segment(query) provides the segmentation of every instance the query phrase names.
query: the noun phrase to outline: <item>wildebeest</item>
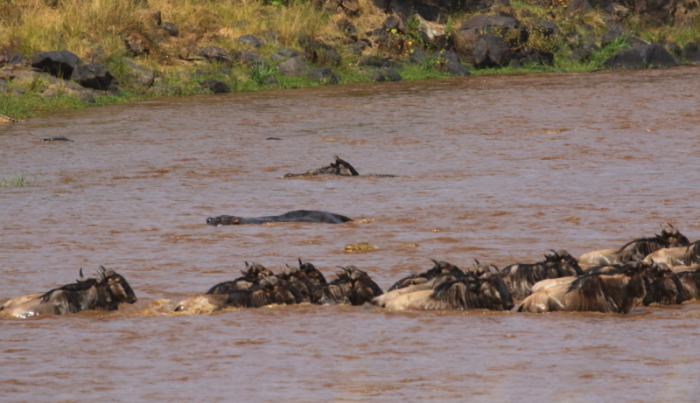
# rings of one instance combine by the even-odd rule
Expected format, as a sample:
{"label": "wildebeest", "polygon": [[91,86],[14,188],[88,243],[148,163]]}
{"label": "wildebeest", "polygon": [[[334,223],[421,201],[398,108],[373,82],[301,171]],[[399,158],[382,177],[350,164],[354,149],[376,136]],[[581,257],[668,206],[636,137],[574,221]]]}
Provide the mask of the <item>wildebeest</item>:
{"label": "wildebeest", "polygon": [[117,310],[119,305],[124,302],[132,304],[138,300],[131,287],[123,276],[110,269],[108,270],[101,266],[101,271],[97,272],[95,276],[88,278],[83,278],[82,269],[80,271],[80,278],[76,283],[68,284],[44,293],[33,294],[9,300],[0,307],[0,314],[18,318],[24,318],[41,315],[50,314],[59,315],[75,313],[86,310]]}
{"label": "wildebeest", "polygon": [[662,229],[661,235],[655,234],[655,237],[642,238],[631,241],[617,249],[606,249],[589,252],[582,255],[577,259],[580,264],[591,266],[597,266],[640,261],[653,252],[665,248],[688,246],[691,242],[681,233],[669,224],[670,230]]}
{"label": "wildebeest", "polygon": [[667,265],[654,263],[648,264],[640,263],[645,268],[644,277],[646,292],[643,302],[645,306],[655,303],[662,305],[671,305],[680,304],[689,298],[688,294],[685,290],[681,281],[675,272],[669,269]]}
{"label": "wildebeest", "polygon": [[700,263],[700,240],[699,240],[687,246],[671,247],[658,250],[647,255],[644,259],[644,263],[663,263],[669,266],[675,266],[679,265],[688,266],[695,263]]}
{"label": "wildebeest", "polygon": [[700,265],[694,264],[689,267],[689,270],[675,272],[684,290],[685,294],[684,296],[688,299],[700,300]]}
{"label": "wildebeest", "polygon": [[[513,301],[510,293],[499,274],[491,272],[468,272],[463,275],[452,273],[447,273],[435,278],[435,287],[431,289],[425,289],[398,294],[393,298],[382,301],[375,298],[375,303],[379,304],[390,310],[429,310],[452,309],[464,310],[473,309],[508,310],[513,308]],[[450,279],[451,275],[458,278]],[[423,287],[423,284],[416,287]],[[443,279],[448,281],[438,281]]]}
{"label": "wildebeest", "polygon": [[241,270],[243,276],[230,281],[220,283],[212,287],[206,294],[225,294],[233,291],[242,290],[246,290],[264,278],[273,275],[273,272],[267,269],[261,265],[256,263],[252,263],[245,262],[246,270]]}
{"label": "wildebeest", "polygon": [[362,305],[372,300],[383,293],[381,289],[370,277],[367,273],[352,265],[345,267],[339,267],[342,271],[335,273],[339,278],[320,288],[322,294],[317,303],[322,304],[341,304]]}
{"label": "wildebeest", "polygon": [[207,224],[215,226],[230,225],[259,224],[278,222],[299,222],[320,223],[337,224],[352,221],[351,218],[341,215],[328,212],[311,210],[298,210],[275,216],[270,216],[251,218],[224,215],[216,217],[210,217],[206,219]]}
{"label": "wildebeest", "polygon": [[304,302],[319,303],[323,295],[323,288],[327,283],[325,278],[322,273],[318,270],[309,262],[304,263],[299,258],[299,267],[288,266],[277,276],[282,280],[289,282],[290,286],[298,290],[300,299],[296,302],[300,303]]}
{"label": "wildebeest", "polygon": [[[328,166],[317,169],[313,169],[301,174],[288,173],[283,176],[286,178],[307,177],[323,175],[350,176],[361,176],[356,169],[346,161],[342,160],[337,156],[335,156],[335,161]],[[393,177],[396,175],[372,174],[362,175],[362,176],[381,177]]]}
{"label": "wildebeest", "polygon": [[425,283],[441,274],[453,272],[463,274],[464,272],[454,265],[445,261],[439,261],[431,259],[434,263],[433,267],[425,272],[417,274],[413,274],[396,282],[396,283],[389,288],[388,292],[414,285],[422,284]]}
{"label": "wildebeest", "polygon": [[520,300],[530,295],[532,286],[540,280],[571,276],[577,276],[583,273],[576,260],[565,250],[559,250],[545,255],[545,261],[532,264],[521,264],[517,263],[504,267],[501,272],[504,281],[510,292],[513,299]]}
{"label": "wildebeest", "polygon": [[606,313],[626,313],[643,303],[646,294],[646,290],[644,277],[645,267],[639,264],[628,264],[615,272],[593,272],[582,275],[571,282],[552,286],[541,290],[528,296],[518,307],[519,312],[579,311],[596,311]]}
{"label": "wildebeest", "polygon": [[207,312],[211,312],[228,307],[249,308],[256,308],[268,305],[277,304],[284,305],[295,304],[297,299],[291,291],[285,287],[281,285],[277,276],[273,275],[262,278],[258,283],[253,285],[248,290],[235,290],[227,293],[198,295],[187,298],[179,303],[175,309],[176,312],[187,312],[192,313]]}

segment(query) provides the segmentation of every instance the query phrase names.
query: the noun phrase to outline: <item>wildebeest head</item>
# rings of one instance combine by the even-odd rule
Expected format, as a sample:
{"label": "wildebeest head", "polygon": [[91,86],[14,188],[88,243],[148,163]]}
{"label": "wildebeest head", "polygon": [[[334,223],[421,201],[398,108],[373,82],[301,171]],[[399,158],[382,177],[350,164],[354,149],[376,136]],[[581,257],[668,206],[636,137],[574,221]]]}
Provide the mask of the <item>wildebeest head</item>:
{"label": "wildebeest head", "polygon": [[274,273],[263,266],[254,262],[253,263],[245,262],[246,270],[240,270],[246,280],[256,283],[258,281],[263,278],[273,275]]}
{"label": "wildebeest head", "polygon": [[491,301],[492,306],[496,306],[501,305],[503,310],[510,310],[514,307],[514,303],[511,294],[501,276],[497,273],[488,272],[481,275],[479,279],[483,280],[482,285],[482,289],[489,288],[484,293]]}
{"label": "wildebeest head", "polygon": [[308,262],[303,263],[301,259],[298,259],[299,263],[299,269],[306,274],[306,275],[313,283],[318,284],[327,284],[326,280],[322,273],[317,269],[316,269],[314,265]]}
{"label": "wildebeest head", "polygon": [[645,306],[654,303],[665,305],[681,304],[684,300],[689,299],[677,275],[664,264],[657,264],[646,265],[644,277],[646,290],[646,294],[643,302]]}
{"label": "wildebeest head", "polygon": [[568,251],[562,249],[557,251],[551,250],[551,254],[545,254],[545,264],[551,267],[556,267],[561,274],[561,276],[581,275],[584,274],[576,259],[568,253]]}
{"label": "wildebeest head", "polygon": [[660,235],[656,235],[657,239],[667,246],[665,247],[671,247],[686,246],[690,244],[688,238],[681,233],[670,224],[667,225],[671,228],[669,229],[662,229],[662,233]]}
{"label": "wildebeest head", "polygon": [[480,263],[478,259],[474,259],[475,263],[473,267],[468,270],[466,274],[471,276],[475,278],[479,278],[487,274],[491,273],[500,274],[499,269],[495,265],[491,264],[484,264]]}
{"label": "wildebeest head", "polygon": [[426,272],[424,278],[431,279],[439,275],[449,273],[457,273],[464,274],[464,272],[456,266],[448,262],[431,259],[432,262],[434,262],[434,267],[430,269]]}
{"label": "wildebeest head", "polygon": [[[101,272],[98,271],[95,277],[92,277],[97,281],[96,288],[105,288],[111,297],[112,303],[117,305],[120,303],[125,302],[132,304],[136,302],[137,298],[133,290],[125,278],[113,270],[111,269],[106,269],[101,265]],[[80,271],[81,281],[88,281],[91,279],[83,279],[82,268]]]}
{"label": "wildebeest head", "polygon": [[240,223],[239,217],[233,216],[222,215],[217,217],[211,217],[207,218],[206,223],[213,226],[232,225],[239,225]]}

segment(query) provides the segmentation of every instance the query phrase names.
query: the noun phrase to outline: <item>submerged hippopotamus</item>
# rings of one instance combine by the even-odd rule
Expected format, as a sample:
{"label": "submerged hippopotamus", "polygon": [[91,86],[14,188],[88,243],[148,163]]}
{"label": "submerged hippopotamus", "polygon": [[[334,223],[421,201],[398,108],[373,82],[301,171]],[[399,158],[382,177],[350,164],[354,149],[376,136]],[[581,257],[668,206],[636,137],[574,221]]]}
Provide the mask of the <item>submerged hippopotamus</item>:
{"label": "submerged hippopotamus", "polygon": [[335,156],[335,161],[328,166],[310,170],[304,173],[298,174],[288,173],[284,175],[285,178],[306,177],[324,175],[349,176],[381,177],[395,177],[395,175],[381,174],[372,174],[360,175],[356,169],[346,161],[342,160],[337,156]]}
{"label": "submerged hippopotamus", "polygon": [[303,222],[318,223],[339,224],[345,222],[352,221],[351,218],[341,215],[322,211],[306,210],[296,210],[281,215],[250,218],[224,215],[216,217],[211,217],[207,218],[207,224],[215,226],[230,225],[257,224],[276,222]]}

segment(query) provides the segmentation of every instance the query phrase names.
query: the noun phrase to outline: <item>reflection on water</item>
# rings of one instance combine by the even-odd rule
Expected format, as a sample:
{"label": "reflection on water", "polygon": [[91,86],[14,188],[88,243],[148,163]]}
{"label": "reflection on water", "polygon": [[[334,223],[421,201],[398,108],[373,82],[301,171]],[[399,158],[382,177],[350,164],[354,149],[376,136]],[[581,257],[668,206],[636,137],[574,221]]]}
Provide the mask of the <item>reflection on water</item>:
{"label": "reflection on water", "polygon": [[[474,258],[497,265],[540,260],[549,249],[566,249],[574,255],[651,235],[669,222],[693,240],[700,234],[696,197],[700,84],[697,67],[661,71],[471,78],[443,81],[411,82],[171,99],[60,113],[0,129],[0,177],[26,172],[37,178],[35,187],[0,189],[1,300],[63,285],[103,264],[126,276],[140,301],[117,312],[0,321],[3,372],[0,384],[11,401],[103,399],[153,401],[306,401],[532,401],[539,397],[551,401],[692,401],[699,390],[700,366],[689,352],[698,336],[699,303],[640,309],[629,315],[558,313],[541,315],[483,312],[385,312],[378,308],[299,306],[224,311],[209,315],[180,315],[170,312],[178,300],[238,276],[246,260],[277,270],[301,258],[312,262],[332,279],[335,266],[353,264],[368,272],[385,289],[402,276],[431,267],[430,257],[469,268]],[[287,224],[214,228],[205,224],[206,217],[221,215],[266,216],[297,209],[325,210],[353,217],[356,222],[337,225]],[[282,179],[282,175],[328,165],[337,154],[363,173],[397,174],[397,178],[340,178]],[[378,248],[368,253],[345,253],[345,245],[363,242]],[[75,142],[43,143],[39,139],[62,136]]]}

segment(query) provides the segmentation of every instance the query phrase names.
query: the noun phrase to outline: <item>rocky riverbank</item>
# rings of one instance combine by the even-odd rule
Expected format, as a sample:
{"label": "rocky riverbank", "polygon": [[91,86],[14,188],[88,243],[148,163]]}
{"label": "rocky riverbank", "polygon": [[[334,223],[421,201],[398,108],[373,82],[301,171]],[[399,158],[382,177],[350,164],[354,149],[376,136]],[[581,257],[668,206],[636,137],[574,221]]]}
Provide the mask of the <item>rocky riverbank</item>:
{"label": "rocky riverbank", "polygon": [[[166,95],[217,93],[373,81],[377,82],[519,72],[596,71],[602,69],[670,68],[686,63],[700,63],[700,3],[696,0],[674,0],[663,2],[648,0],[568,0],[478,0],[456,1],[330,0],[300,3],[259,2],[247,5],[252,9],[239,15],[229,11],[241,5],[229,0],[215,3],[197,2],[194,10],[180,9],[168,3],[137,2],[100,10],[95,2],[71,0],[43,3],[47,10],[28,11],[32,3],[16,0],[13,9],[0,22],[0,113],[16,119],[32,116],[37,110],[73,107]],[[61,25],[27,28],[28,20],[21,15],[33,15],[40,24],[43,11],[49,11],[63,19]],[[89,17],[93,14],[111,22],[90,30],[89,24],[68,21]],[[38,32],[54,39],[42,42],[34,39]]]}

